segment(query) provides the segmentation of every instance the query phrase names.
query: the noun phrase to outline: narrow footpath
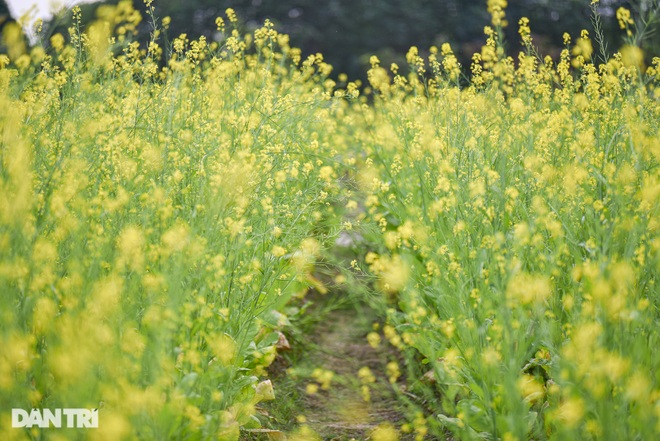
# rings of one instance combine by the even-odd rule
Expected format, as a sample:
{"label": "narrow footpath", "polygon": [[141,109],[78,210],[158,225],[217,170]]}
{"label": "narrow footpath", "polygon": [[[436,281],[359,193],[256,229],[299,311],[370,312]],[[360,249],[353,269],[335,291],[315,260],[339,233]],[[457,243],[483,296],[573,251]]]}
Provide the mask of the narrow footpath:
{"label": "narrow footpath", "polygon": [[304,335],[298,336],[299,341],[292,341],[293,351],[280,357],[271,368],[271,378],[275,387],[276,401],[264,404],[260,410],[269,421],[269,426],[281,430],[281,434],[270,433],[266,439],[278,441],[288,439],[314,439],[316,436],[295,436],[309,428],[322,440],[368,440],[375,429],[387,425],[399,429],[405,422],[403,409],[389,380],[392,366],[388,372],[388,363],[396,360],[396,352],[384,343],[372,346],[367,338],[377,322],[376,311],[363,304],[347,304],[338,309],[327,308],[323,297],[315,299],[318,304],[309,309],[308,314],[318,314],[315,321]]}

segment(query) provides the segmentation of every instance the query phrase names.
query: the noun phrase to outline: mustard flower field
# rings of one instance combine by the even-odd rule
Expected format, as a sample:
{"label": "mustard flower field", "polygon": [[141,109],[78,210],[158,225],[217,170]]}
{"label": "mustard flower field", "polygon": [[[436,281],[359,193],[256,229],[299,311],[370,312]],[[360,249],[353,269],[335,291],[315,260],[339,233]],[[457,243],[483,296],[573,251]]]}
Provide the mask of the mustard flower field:
{"label": "mustard flower field", "polygon": [[[77,26],[30,48],[17,38],[0,57],[0,440],[239,440],[268,433],[269,439],[285,439],[257,411],[279,396],[270,368],[299,307],[309,295],[362,297],[381,313],[380,323],[366,338],[399,354],[388,365],[389,382],[410,414],[404,425],[385,425],[368,435],[375,441],[403,439],[496,440],[660,440],[660,59],[645,62],[633,39],[610,57],[598,48],[598,28],[564,36],[565,49],[557,61],[536,52],[528,19],[517,23],[524,52],[508,54],[501,39],[506,1],[488,1],[492,21],[466,75],[449,45],[409,49],[406,66],[385,66],[372,56],[368,84],[333,78],[321,53],[305,57],[268,21],[252,33],[239,33],[233,9],[217,19],[219,41],[177,37],[167,46],[161,40],[170,18],[141,17],[127,1],[101,8],[96,21],[86,31]],[[98,429],[11,427],[13,409],[83,408],[98,411]],[[133,42],[132,36],[142,20],[155,28],[149,45]],[[617,11],[623,33],[634,33],[630,12]],[[288,439],[320,439],[303,424]],[[320,388],[332,388],[332,372],[317,371]],[[367,402],[371,372],[360,370]]]}

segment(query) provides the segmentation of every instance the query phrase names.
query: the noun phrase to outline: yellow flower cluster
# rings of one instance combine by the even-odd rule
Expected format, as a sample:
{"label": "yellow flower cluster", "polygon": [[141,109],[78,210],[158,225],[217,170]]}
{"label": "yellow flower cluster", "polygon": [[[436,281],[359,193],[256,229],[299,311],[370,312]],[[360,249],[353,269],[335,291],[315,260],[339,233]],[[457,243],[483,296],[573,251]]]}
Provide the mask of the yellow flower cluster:
{"label": "yellow flower cluster", "polygon": [[491,22],[493,26],[500,27],[507,27],[508,23],[505,18],[505,11],[508,5],[507,0],[487,0],[487,9],[491,16]]}
{"label": "yellow flower cluster", "polygon": [[[471,84],[458,88],[449,69],[438,61],[439,50],[432,48],[424,65],[416,48],[407,54],[414,72],[433,73],[431,80],[379,83],[374,106],[359,108],[372,133],[361,145],[368,158],[359,163],[354,175],[364,201],[369,248],[355,267],[367,269],[389,312],[383,334],[395,347],[412,351],[409,363],[419,363],[420,353],[427,373],[417,391],[431,397],[436,435],[449,429],[457,439],[471,439],[479,433],[498,433],[506,439],[586,439],[608,433],[624,439],[630,432],[650,440],[660,435],[660,389],[652,382],[660,362],[646,342],[657,337],[658,272],[660,268],[659,212],[660,110],[656,67],[644,70],[643,53],[636,46],[624,47],[605,63],[595,64],[591,37],[585,29],[572,43],[568,34],[559,62],[535,56],[528,19],[520,20],[520,34],[529,51],[515,61],[504,54],[497,31],[486,27],[487,43],[473,58]],[[489,3],[492,16],[497,19],[499,3]],[[619,18],[630,25],[629,16],[619,12]],[[451,48],[442,47],[441,54],[447,57]],[[368,338],[376,346],[376,333]]]}
{"label": "yellow flower cluster", "polygon": [[[68,36],[52,35],[50,49],[28,48],[7,24],[8,53],[0,56],[0,311],[0,403],[0,438],[42,436],[11,429],[9,408],[100,407],[100,426],[88,438],[199,439],[239,439],[241,429],[258,427],[255,404],[276,397],[277,386],[266,379],[288,321],[283,308],[312,289],[325,294],[333,283],[370,291],[384,306],[382,333],[370,332],[366,340],[375,348],[385,341],[409,357],[410,397],[424,396],[424,404],[400,430],[415,436],[521,439],[659,438],[660,434],[660,355],[649,349],[659,340],[660,204],[660,59],[645,70],[642,50],[632,45],[597,65],[589,32],[564,37],[565,47],[558,60],[535,56],[528,19],[520,20],[520,34],[528,51],[513,59],[500,43],[507,1],[488,0],[493,27],[485,27],[486,43],[473,57],[468,84],[449,44],[407,52],[408,72],[394,64],[387,70],[372,56],[368,88],[341,76],[342,89],[328,76],[332,69],[318,53],[305,58],[268,22],[248,35],[240,34],[233,9],[217,22],[217,41],[178,35],[169,47],[161,46],[157,34],[147,46],[131,40],[141,17],[127,1],[103,7],[87,33],[74,26]],[[366,245],[336,266],[348,268],[329,282],[315,268],[331,244],[357,241]],[[331,387],[334,373],[318,368],[306,388],[310,394]],[[362,398],[369,402],[377,376],[366,366],[358,372]],[[384,369],[393,388],[402,382],[401,364],[391,361]],[[397,439],[398,430],[385,424],[372,432],[373,439]],[[621,9],[616,16],[627,30],[632,24],[630,14]],[[313,437],[304,425],[299,437]]]}
{"label": "yellow flower cluster", "polygon": [[[74,26],[69,36],[53,35],[51,50],[25,47],[22,39],[4,39],[11,49],[0,57],[0,286],[0,402],[7,404],[0,412],[0,439],[38,435],[10,427],[11,408],[100,408],[99,429],[80,435],[93,439],[126,439],[139,435],[144,439],[238,439],[240,427],[255,427],[255,404],[276,396],[266,368],[273,362],[288,318],[279,312],[293,296],[303,296],[309,288],[325,289],[314,275],[314,263],[339,232],[341,223],[334,210],[348,203],[338,182],[333,114],[345,112],[342,100],[330,101],[327,66],[319,55],[301,67],[298,52],[268,23],[245,37],[236,32],[210,42],[203,38],[192,41],[183,34],[174,40],[167,62],[157,38],[144,47],[131,39],[141,17],[126,0],[117,5],[99,7],[96,21],[84,33]],[[316,378],[321,388],[329,388],[333,373],[323,371]],[[228,9],[225,21],[236,23],[236,14]]]}
{"label": "yellow flower cluster", "polygon": [[620,27],[622,30],[626,30],[628,36],[632,36],[632,32],[629,25],[634,25],[634,22],[632,18],[629,10],[624,7],[619,7],[616,12],[616,17]]}

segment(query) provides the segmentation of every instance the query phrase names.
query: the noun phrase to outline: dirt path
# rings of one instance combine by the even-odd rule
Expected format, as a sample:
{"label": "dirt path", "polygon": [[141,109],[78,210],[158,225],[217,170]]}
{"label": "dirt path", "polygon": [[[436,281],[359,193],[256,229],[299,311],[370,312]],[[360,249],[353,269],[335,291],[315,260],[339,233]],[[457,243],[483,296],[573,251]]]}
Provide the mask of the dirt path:
{"label": "dirt path", "polygon": [[[389,382],[386,367],[393,355],[382,344],[376,349],[369,345],[365,336],[372,330],[372,324],[375,319],[374,312],[361,305],[359,309],[333,310],[317,328],[313,339],[315,348],[308,353],[307,362],[336,373],[331,386],[327,391],[322,390],[312,395],[307,394],[304,399],[308,424],[325,439],[341,439],[348,438],[365,439],[371,431],[380,424],[388,422],[395,425],[403,420],[396,398]],[[376,380],[372,383],[367,383],[370,397],[368,402],[363,395],[362,387],[366,382],[357,374],[366,366]]]}
{"label": "dirt path", "polygon": [[[395,359],[395,353],[382,342],[376,349],[370,346],[366,338],[376,318],[375,312],[364,305],[351,305],[345,308],[327,312],[306,336],[308,340],[305,349],[290,367],[275,374],[273,378],[276,392],[284,400],[289,399],[292,412],[290,418],[295,418],[299,424],[306,424],[325,440],[366,440],[372,431],[381,424],[388,423],[398,428],[405,422],[400,404],[388,379],[387,363]],[[319,375],[328,376],[327,372],[332,372],[333,376],[328,388],[323,388],[323,381],[319,381]],[[363,387],[366,383],[370,397],[365,400]],[[372,373],[372,378],[365,379],[365,367]],[[318,389],[313,393],[309,393],[311,389]],[[358,374],[362,368],[362,378]]]}

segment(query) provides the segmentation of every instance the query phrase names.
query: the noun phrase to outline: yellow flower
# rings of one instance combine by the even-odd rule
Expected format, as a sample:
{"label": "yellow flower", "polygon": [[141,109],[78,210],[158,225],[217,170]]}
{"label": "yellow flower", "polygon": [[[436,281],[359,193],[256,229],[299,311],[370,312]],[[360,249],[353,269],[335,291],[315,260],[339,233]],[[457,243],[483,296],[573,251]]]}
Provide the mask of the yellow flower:
{"label": "yellow flower", "polygon": [[522,305],[539,304],[546,301],[552,293],[551,283],[547,278],[530,274],[522,273],[512,277],[507,285],[506,295],[508,300],[514,305],[518,304]]}
{"label": "yellow flower", "polygon": [[233,338],[226,334],[222,334],[211,340],[210,345],[213,353],[221,362],[225,366],[230,365],[234,360],[237,354],[237,346]]}
{"label": "yellow flower", "polygon": [[545,388],[540,379],[530,375],[525,374],[520,377],[517,383],[518,388],[525,402],[532,403],[537,402],[543,398],[545,392]]}
{"label": "yellow flower", "polygon": [[370,346],[375,349],[380,345],[381,339],[380,335],[375,332],[371,332],[367,335],[367,339]]}
{"label": "yellow flower", "polygon": [[271,253],[276,257],[281,257],[285,255],[287,251],[286,250],[284,247],[278,245],[274,245],[271,251]]}
{"label": "yellow flower", "polygon": [[624,45],[620,50],[622,60],[625,66],[630,67],[634,67],[642,69],[644,65],[644,54],[642,49],[636,46],[630,45]]}
{"label": "yellow flower", "polygon": [[394,362],[396,361],[390,361],[386,366],[386,370],[388,377],[390,383],[394,384],[401,375],[401,374],[398,363]]}
{"label": "yellow flower", "polygon": [[627,29],[631,25],[635,22],[632,20],[630,11],[624,7],[619,7],[616,12],[616,17],[618,22],[621,29]]}
{"label": "yellow flower", "polygon": [[491,23],[495,26],[506,27],[508,23],[505,19],[505,10],[508,5],[507,0],[487,0],[487,9],[491,16]]}
{"label": "yellow flower", "polygon": [[378,426],[371,434],[370,439],[374,441],[397,441],[399,438],[398,432],[390,423],[386,423]]}
{"label": "yellow flower", "polygon": [[238,21],[237,16],[234,9],[232,8],[227,8],[225,11],[225,13],[227,17],[231,23],[235,23]]}
{"label": "yellow flower", "polygon": [[574,428],[582,421],[585,413],[585,408],[584,401],[580,398],[571,398],[564,401],[560,406],[556,413],[556,417],[568,428]]}

